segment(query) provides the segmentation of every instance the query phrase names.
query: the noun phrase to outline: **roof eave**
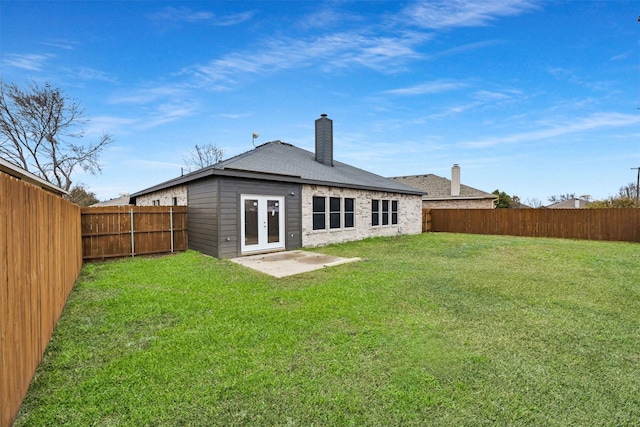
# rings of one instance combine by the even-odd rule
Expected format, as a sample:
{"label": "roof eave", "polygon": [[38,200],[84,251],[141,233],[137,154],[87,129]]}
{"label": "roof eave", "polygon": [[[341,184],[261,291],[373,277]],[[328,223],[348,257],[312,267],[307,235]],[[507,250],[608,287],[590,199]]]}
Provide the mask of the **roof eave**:
{"label": "roof eave", "polygon": [[9,162],[4,159],[0,158],[0,171],[1,171],[13,177],[24,181],[30,184],[45,190],[58,195],[69,195],[68,191],[61,188]]}
{"label": "roof eave", "polygon": [[165,182],[138,192],[131,194],[131,200],[144,195],[180,185],[193,181],[213,176],[241,178],[250,179],[313,185],[321,185],[333,187],[348,188],[372,191],[377,191],[422,196],[426,193],[418,190],[414,190],[375,186],[307,179],[297,176],[276,174],[241,170],[237,169],[222,169],[208,168],[180,177]]}

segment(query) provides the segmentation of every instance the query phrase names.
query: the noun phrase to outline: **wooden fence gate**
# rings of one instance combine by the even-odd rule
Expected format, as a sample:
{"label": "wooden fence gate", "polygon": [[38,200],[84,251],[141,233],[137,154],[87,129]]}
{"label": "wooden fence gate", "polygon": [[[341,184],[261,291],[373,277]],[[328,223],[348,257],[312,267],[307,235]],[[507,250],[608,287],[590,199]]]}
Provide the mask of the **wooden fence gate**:
{"label": "wooden fence gate", "polygon": [[83,260],[90,260],[160,253],[170,253],[187,249],[187,206],[159,206],[151,207],[129,206],[116,206],[114,207],[89,207],[81,209],[82,225],[82,244]]}

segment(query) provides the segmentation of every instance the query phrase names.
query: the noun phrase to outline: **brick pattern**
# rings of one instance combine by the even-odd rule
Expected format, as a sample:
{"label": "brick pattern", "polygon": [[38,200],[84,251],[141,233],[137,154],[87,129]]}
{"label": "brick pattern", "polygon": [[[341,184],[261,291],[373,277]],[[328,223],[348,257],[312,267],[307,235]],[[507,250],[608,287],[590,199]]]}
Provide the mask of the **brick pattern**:
{"label": "brick pattern", "polygon": [[136,199],[136,206],[153,206],[153,200],[160,200],[160,206],[169,206],[173,205],[173,198],[177,196],[177,206],[187,206],[187,185],[182,185],[139,196]]}
{"label": "brick pattern", "polygon": [[[302,192],[302,247],[312,247],[364,239],[369,237],[390,236],[401,234],[420,234],[422,230],[422,203],[421,196],[384,192],[376,192],[323,186],[303,185]],[[313,196],[349,198],[355,198],[355,228],[313,230]],[[372,227],[371,222],[371,199],[398,200],[398,224]]]}

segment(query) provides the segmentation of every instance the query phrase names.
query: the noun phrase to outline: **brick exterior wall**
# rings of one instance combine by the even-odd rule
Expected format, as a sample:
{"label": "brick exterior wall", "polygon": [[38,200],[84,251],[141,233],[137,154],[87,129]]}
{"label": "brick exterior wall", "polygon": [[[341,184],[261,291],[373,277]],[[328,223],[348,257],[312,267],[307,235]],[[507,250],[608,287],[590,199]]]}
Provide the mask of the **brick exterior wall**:
{"label": "brick exterior wall", "polygon": [[422,203],[422,208],[445,209],[491,209],[495,208],[493,200],[489,199],[479,199],[475,200],[437,200],[439,201],[423,200]]}
{"label": "brick exterior wall", "polygon": [[160,201],[159,206],[169,206],[173,205],[173,198],[176,197],[178,206],[187,206],[187,185],[182,185],[140,196],[136,198],[136,206],[153,206],[153,201]]}
{"label": "brick exterior wall", "polygon": [[[321,186],[303,185],[302,192],[302,247],[312,247],[357,240],[379,236],[391,236],[401,234],[420,234],[422,230],[422,203],[421,196],[382,192],[378,192]],[[313,230],[313,196],[348,198],[355,198],[355,226],[351,228],[345,228],[335,229]],[[388,200],[398,200],[398,225],[372,226],[371,211],[371,199]]]}

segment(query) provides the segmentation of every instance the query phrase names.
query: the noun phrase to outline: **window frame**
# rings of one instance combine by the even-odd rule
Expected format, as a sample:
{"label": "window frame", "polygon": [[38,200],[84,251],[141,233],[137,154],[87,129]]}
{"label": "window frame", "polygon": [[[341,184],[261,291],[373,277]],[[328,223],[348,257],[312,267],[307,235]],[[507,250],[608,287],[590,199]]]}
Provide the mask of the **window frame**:
{"label": "window frame", "polygon": [[[329,229],[342,229],[342,197],[329,197]],[[335,204],[337,201],[337,211]]]}
{"label": "window frame", "polygon": [[371,199],[372,202],[371,207],[371,227],[379,227],[394,226],[398,225],[399,215],[399,201],[396,199]]}
{"label": "window frame", "polygon": [[384,226],[389,225],[389,200],[387,199],[383,199],[381,205],[381,225]]}
{"label": "window frame", "polygon": [[[312,231],[327,230],[326,217],[326,209],[327,209],[325,196],[313,196],[312,201]],[[319,201],[322,200],[322,212],[317,208],[316,201]],[[322,226],[319,225],[322,224]]]}
{"label": "window frame", "polygon": [[398,223],[398,219],[399,201],[397,200],[391,200],[391,225],[397,225]]}
{"label": "window frame", "polygon": [[372,226],[377,227],[375,226],[380,226],[380,199],[372,199],[371,202],[371,211],[372,217],[371,215]]}
{"label": "window frame", "polygon": [[[355,207],[356,205],[355,198],[343,198],[344,212],[343,210],[344,222],[344,229],[351,228],[355,228]],[[347,200],[351,201],[351,208],[349,211],[347,208]]]}

